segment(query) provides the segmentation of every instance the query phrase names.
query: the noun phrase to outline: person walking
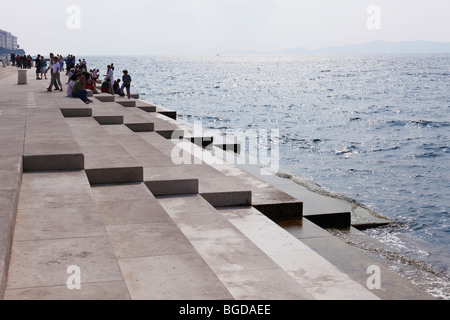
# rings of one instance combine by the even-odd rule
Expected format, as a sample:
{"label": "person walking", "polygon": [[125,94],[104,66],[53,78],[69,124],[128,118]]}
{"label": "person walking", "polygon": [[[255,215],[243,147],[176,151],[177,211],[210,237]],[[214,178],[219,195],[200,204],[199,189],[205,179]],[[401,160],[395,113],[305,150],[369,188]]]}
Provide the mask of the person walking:
{"label": "person walking", "polygon": [[[50,53],[50,65],[47,70],[47,71],[50,70],[51,75],[51,79],[53,79],[53,69],[54,71],[53,65],[55,62],[55,57],[53,53]],[[60,90],[57,83],[55,81],[54,86],[55,84],[55,90]],[[52,89],[52,86],[48,87],[51,89]],[[51,91],[50,89],[49,91]]]}
{"label": "person walking", "polygon": [[53,61],[53,63],[51,67],[52,69],[51,82],[49,88],[46,90],[51,91],[52,91],[52,88],[54,84],[56,90],[63,91],[63,90],[60,78],[60,65],[58,61],[58,57],[56,56],[54,56]]}

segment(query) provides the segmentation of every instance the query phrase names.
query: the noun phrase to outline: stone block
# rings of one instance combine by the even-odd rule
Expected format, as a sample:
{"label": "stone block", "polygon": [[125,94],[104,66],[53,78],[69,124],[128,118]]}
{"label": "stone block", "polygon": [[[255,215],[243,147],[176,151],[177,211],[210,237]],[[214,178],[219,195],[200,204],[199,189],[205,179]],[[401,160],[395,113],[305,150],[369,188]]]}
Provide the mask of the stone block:
{"label": "stone block", "polygon": [[28,118],[23,155],[23,164],[25,172],[34,171],[73,170],[80,170],[84,169],[84,157],[79,146],[75,141],[65,119],[58,108],[49,108],[47,109],[32,109],[28,110]]}
{"label": "stone block", "polygon": [[236,191],[234,192],[221,192],[201,193],[201,196],[210,203],[213,207],[229,207],[246,206],[250,206],[252,203],[252,191]]}
{"label": "stone block", "polygon": [[222,150],[227,151],[231,151],[237,154],[240,154],[241,150],[241,145],[239,144],[214,144],[213,146]]}
{"label": "stone block", "polygon": [[115,96],[107,94],[103,94],[99,95],[96,95],[95,97],[98,101],[103,102],[115,102]]}
{"label": "stone block", "polygon": [[343,228],[341,227],[347,228],[351,226],[351,212],[343,212],[341,213],[316,214],[306,215],[305,214],[305,218],[319,226],[323,228]]}
{"label": "stone block", "polygon": [[183,138],[184,136],[184,131],[182,130],[170,129],[168,130],[156,130],[157,133],[166,139],[176,139]]}
{"label": "stone block", "polygon": [[199,183],[198,179],[187,179],[183,180],[165,180],[145,181],[145,183],[148,188],[152,193],[155,196],[183,195],[192,194],[198,194]]}
{"label": "stone block", "polygon": [[26,85],[27,83],[27,69],[22,69],[18,70],[18,85]]}
{"label": "stone block", "polygon": [[198,146],[205,148],[209,146],[213,143],[214,139],[212,136],[208,137],[194,137],[190,136],[192,137],[184,137],[185,139]]}
{"label": "stone block", "polygon": [[37,155],[23,155],[23,168],[24,172],[43,171],[78,170],[84,170],[84,155],[80,153],[81,154],[59,154]]}
{"label": "stone block", "polygon": [[154,130],[154,123],[127,123],[129,124],[125,124],[128,128],[134,132],[153,132]]}
{"label": "stone block", "polygon": [[158,113],[170,118],[174,120],[177,120],[177,112],[175,111],[159,111]]}
{"label": "stone block", "polygon": [[122,168],[108,168],[90,169],[86,169],[86,174],[91,185],[107,184],[124,183],[143,182],[143,167],[124,167]]}
{"label": "stone block", "polygon": [[136,101],[134,100],[122,100],[118,99],[120,100],[116,100],[116,104],[117,103],[123,106],[124,107],[131,108],[135,108],[136,106]]}
{"label": "stone block", "polygon": [[138,106],[137,108],[149,113],[155,113],[157,109],[157,107],[155,106]]}
{"label": "stone block", "polygon": [[92,109],[90,108],[61,108],[60,110],[65,118],[76,117],[92,117]]}
{"label": "stone block", "polygon": [[274,221],[278,221],[294,219],[302,219],[303,215],[303,202],[290,202],[288,203],[274,203],[268,204],[254,205],[255,208],[269,218]]}
{"label": "stone block", "polygon": [[104,116],[94,116],[93,118],[101,125],[116,125],[123,124],[124,122],[124,117],[119,115],[106,115]]}

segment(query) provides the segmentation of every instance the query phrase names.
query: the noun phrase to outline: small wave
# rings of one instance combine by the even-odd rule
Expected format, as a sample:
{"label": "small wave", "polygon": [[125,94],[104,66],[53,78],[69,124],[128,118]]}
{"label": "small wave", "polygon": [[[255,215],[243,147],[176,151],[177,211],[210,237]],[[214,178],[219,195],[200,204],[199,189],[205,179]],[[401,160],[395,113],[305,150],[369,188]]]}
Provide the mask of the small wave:
{"label": "small wave", "polygon": [[391,121],[386,121],[386,124],[392,126],[399,126],[403,127],[412,125],[414,126],[425,127],[429,127],[438,128],[450,126],[450,122],[429,121],[427,120],[389,120]]}
{"label": "small wave", "polygon": [[367,210],[373,217],[389,221],[389,219],[381,214],[377,212],[360,202],[352,198],[347,196],[330,190],[322,186],[314,181],[289,172],[279,168],[278,172],[272,172],[279,177],[286,179],[288,179],[314,193],[331,198],[345,201],[349,203],[354,209],[361,208]]}
{"label": "small wave", "polygon": [[209,116],[202,118],[202,119],[209,122],[228,122],[226,123],[232,122],[228,119],[227,119],[220,117],[214,117]]}
{"label": "small wave", "polygon": [[[409,252],[413,250],[406,250],[408,246],[400,239],[399,234],[395,232],[396,228],[394,222],[388,227],[382,227],[372,231],[365,231],[369,236],[378,240],[383,245],[379,245],[371,241],[367,242],[357,236],[355,237],[350,233],[341,230],[333,229],[327,230],[349,245],[362,249],[367,254],[377,260],[381,259],[388,268],[406,279],[436,298],[446,300],[450,300],[450,282],[449,275],[443,270],[424,260],[431,255],[428,251],[415,246],[413,257]],[[381,236],[373,233],[380,233],[379,229],[385,231]]]}
{"label": "small wave", "polygon": [[396,147],[385,148],[381,148],[372,150],[373,153],[381,152],[385,152],[398,150],[401,148],[398,146],[394,146]]}
{"label": "small wave", "polygon": [[450,123],[448,122],[441,122],[422,120],[419,120],[415,121],[410,121],[410,123],[421,126],[428,127],[434,127],[438,128],[441,127],[445,127],[450,126]]}
{"label": "small wave", "polygon": [[285,134],[284,134],[280,137],[283,139],[287,142],[300,142],[302,143],[307,141],[304,139],[290,137],[289,135]]}
{"label": "small wave", "polygon": [[181,91],[173,91],[168,93],[170,95],[182,95],[185,93]]}
{"label": "small wave", "polygon": [[304,144],[313,145],[318,144],[323,141],[323,140],[319,138],[309,139],[310,140],[300,138],[292,137],[292,136],[287,134],[283,134],[281,137],[284,142],[291,143]]}
{"label": "small wave", "polygon": [[450,76],[450,73],[442,72],[444,73],[433,73],[429,72],[428,75],[443,76]]}
{"label": "small wave", "polygon": [[421,159],[441,157],[440,156],[438,153],[434,152],[423,152],[425,153],[415,154],[417,155],[412,155],[413,158]]}

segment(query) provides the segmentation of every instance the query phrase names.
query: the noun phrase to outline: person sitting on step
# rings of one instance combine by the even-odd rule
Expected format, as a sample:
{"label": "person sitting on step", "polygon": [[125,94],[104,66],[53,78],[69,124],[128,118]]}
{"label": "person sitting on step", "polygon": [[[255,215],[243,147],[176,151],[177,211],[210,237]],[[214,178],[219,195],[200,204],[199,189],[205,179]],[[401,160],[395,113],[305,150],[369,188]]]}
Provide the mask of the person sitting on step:
{"label": "person sitting on step", "polygon": [[87,92],[85,89],[86,80],[84,76],[80,76],[78,80],[74,85],[72,91],[72,96],[75,98],[79,98],[85,102],[87,104],[92,103],[93,101],[87,98]]}
{"label": "person sitting on step", "polygon": [[122,80],[118,79],[114,81],[113,89],[115,94],[117,94],[123,97],[124,95],[124,94],[121,89],[120,87],[120,83],[121,81]]}
{"label": "person sitting on step", "polygon": [[78,79],[79,78],[75,75],[72,75],[72,76],[68,84],[67,91],[67,95],[68,97],[72,97],[72,93],[73,87]]}

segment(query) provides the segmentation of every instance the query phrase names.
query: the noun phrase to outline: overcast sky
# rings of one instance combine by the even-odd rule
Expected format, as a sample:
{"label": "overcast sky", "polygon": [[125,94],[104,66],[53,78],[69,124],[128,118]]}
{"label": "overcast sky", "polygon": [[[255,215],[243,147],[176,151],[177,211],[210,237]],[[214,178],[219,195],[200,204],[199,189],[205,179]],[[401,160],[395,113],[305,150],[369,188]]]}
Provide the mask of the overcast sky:
{"label": "overcast sky", "polygon": [[[399,41],[427,40],[441,42],[450,42],[450,0],[444,0],[288,0],[119,0],[98,1],[88,0],[47,0],[37,1],[11,0],[2,2],[0,9],[0,28],[11,32],[19,38],[19,45],[31,54],[54,52],[64,54],[72,53],[80,55],[118,55],[211,53],[229,50],[244,50],[273,51],[301,47],[313,49],[329,46],[362,43],[374,40]],[[367,10],[372,4],[379,8],[379,18]],[[379,23],[378,28],[370,31],[367,21]],[[67,10],[72,7],[80,10]]]}

